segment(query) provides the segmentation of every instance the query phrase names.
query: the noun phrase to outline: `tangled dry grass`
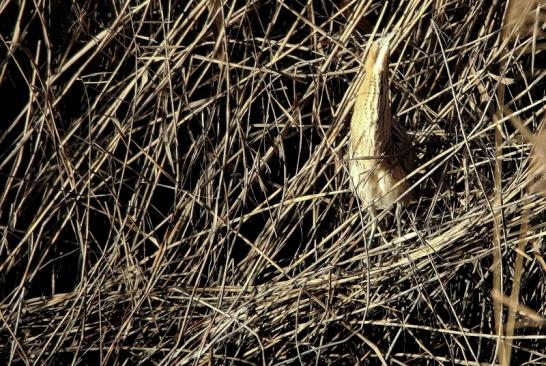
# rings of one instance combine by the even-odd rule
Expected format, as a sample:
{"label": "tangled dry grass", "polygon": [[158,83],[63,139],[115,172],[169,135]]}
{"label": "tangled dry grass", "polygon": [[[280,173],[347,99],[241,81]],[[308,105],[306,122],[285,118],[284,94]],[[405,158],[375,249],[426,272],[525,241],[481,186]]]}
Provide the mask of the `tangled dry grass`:
{"label": "tangled dry grass", "polygon": [[[538,130],[544,112],[546,63],[543,48],[541,8],[533,0],[526,9],[524,28],[510,22],[515,12],[503,1],[311,1],[251,0],[79,1],[5,0],[0,3],[0,88],[2,107],[0,146],[0,355],[1,364],[156,364],[160,365],[211,364],[537,364],[545,361],[546,265],[544,259],[545,199],[525,188],[537,177],[530,164],[531,141],[509,122],[517,119],[532,133]],[[390,211],[381,212],[377,231],[369,212],[359,206],[350,189],[346,155],[348,126],[355,90],[355,78],[370,39],[385,33],[397,34],[390,53],[392,116],[410,132],[417,162],[410,178],[413,201],[402,213],[400,236]]]}

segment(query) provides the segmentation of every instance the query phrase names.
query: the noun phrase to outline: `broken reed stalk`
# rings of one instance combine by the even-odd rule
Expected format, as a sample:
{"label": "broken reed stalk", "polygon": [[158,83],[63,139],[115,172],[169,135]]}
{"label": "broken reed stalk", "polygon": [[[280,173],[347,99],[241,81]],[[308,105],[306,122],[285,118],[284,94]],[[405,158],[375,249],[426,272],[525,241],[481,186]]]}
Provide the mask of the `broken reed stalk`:
{"label": "broken reed stalk", "polygon": [[349,167],[352,183],[357,195],[366,205],[375,209],[388,209],[394,203],[400,203],[403,207],[410,202],[410,195],[400,196],[407,190],[406,173],[400,163],[398,147],[392,143],[392,122],[389,87],[389,69],[388,60],[390,52],[389,37],[373,43],[367,56],[365,62],[364,76],[358,88],[350,129],[349,156]]}

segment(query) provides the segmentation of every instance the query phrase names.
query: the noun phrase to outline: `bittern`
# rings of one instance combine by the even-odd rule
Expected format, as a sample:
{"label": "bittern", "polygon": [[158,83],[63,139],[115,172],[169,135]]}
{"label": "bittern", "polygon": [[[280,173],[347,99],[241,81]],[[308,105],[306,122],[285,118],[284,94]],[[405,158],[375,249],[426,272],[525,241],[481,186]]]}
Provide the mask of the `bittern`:
{"label": "bittern", "polygon": [[409,194],[402,196],[407,190],[406,172],[402,165],[402,155],[408,156],[409,148],[403,149],[400,144],[395,144],[392,139],[392,131],[393,127],[391,109],[389,82],[389,67],[388,60],[390,51],[389,38],[385,38],[372,44],[364,63],[365,67],[363,78],[358,88],[350,129],[349,156],[349,167],[350,175],[355,192],[363,204],[372,208],[373,212],[377,209],[388,209],[396,202],[398,207],[407,205],[410,200]]}

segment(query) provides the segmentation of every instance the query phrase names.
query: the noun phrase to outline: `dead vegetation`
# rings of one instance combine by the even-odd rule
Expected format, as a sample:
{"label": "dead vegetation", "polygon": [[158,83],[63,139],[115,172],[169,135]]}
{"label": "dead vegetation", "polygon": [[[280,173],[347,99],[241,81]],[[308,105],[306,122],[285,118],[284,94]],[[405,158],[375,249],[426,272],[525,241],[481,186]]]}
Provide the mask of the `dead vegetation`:
{"label": "dead vegetation", "polygon": [[[530,0],[520,28],[510,20],[516,12],[503,1],[338,1],[207,1],[203,0],[129,1],[7,1],[0,2],[0,88],[2,112],[0,143],[0,358],[3,364],[294,364],[536,364],[545,360],[546,266],[544,259],[545,201],[540,194],[544,172],[543,135],[534,138],[544,114],[546,62],[543,50],[542,9]],[[347,156],[348,130],[358,73],[370,37],[394,32],[389,68],[393,118],[410,133],[417,166],[409,176],[412,201],[401,213],[401,236],[391,211],[380,212],[377,231],[369,211],[360,206],[350,190]]]}

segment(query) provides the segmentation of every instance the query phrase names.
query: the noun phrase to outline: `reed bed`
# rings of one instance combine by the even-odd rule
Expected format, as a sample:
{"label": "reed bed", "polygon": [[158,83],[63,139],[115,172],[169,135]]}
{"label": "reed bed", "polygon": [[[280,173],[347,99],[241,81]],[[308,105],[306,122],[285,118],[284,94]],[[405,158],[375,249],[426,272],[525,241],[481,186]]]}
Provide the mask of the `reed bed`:
{"label": "reed bed", "polygon": [[[0,152],[0,360],[7,365],[68,364],[152,364],[156,365],[411,364],[537,364],[546,362],[545,201],[541,193],[545,155],[537,136],[544,113],[546,64],[541,3],[527,0],[520,10],[504,1],[314,1],[251,0],[79,1],[4,1],[0,3],[0,86],[2,113]],[[373,39],[391,34],[390,83],[393,119],[409,133],[416,167],[408,176],[412,200],[396,219],[393,209],[374,214],[357,200],[349,184],[347,144],[357,76]]]}

